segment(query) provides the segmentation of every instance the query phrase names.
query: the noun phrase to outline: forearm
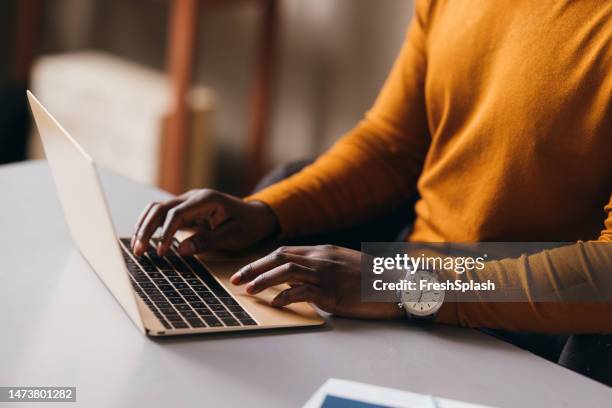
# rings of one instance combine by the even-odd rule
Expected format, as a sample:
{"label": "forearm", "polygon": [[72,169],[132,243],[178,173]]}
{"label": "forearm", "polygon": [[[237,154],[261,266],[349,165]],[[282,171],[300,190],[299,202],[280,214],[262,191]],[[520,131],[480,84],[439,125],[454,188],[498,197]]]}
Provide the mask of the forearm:
{"label": "forearm", "polygon": [[281,225],[281,231],[284,236],[302,236],[326,230],[333,230],[364,221],[392,208],[395,204],[399,205],[405,198],[414,193],[424,154],[422,146],[410,144],[410,140],[397,140],[400,136],[382,132],[368,120],[364,120],[353,130],[314,163],[295,175],[247,198],[247,200],[259,200],[268,204],[275,212]]}
{"label": "forearm", "polygon": [[540,252],[523,258],[511,259],[487,263],[485,270],[471,273],[465,278],[477,282],[494,281],[498,286],[497,291],[514,291],[510,302],[501,301],[499,296],[493,296],[484,292],[477,294],[475,301],[451,303],[445,305],[439,315],[438,322],[471,327],[483,327],[508,330],[557,333],[612,333],[612,298],[611,294],[612,266],[612,244],[592,241]]}

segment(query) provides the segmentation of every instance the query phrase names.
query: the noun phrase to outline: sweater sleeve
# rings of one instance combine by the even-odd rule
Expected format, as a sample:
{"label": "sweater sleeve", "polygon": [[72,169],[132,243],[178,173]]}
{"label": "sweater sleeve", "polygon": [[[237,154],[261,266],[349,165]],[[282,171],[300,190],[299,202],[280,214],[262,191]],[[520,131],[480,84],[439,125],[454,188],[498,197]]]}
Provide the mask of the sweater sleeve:
{"label": "sweater sleeve", "polygon": [[425,110],[424,87],[426,64],[425,49],[425,11],[417,8],[400,53],[375,103],[359,124],[312,164],[297,174],[247,198],[248,201],[257,200],[264,202],[272,208],[278,217],[283,238],[301,236],[340,228],[375,217],[384,209],[388,210],[391,203],[399,203],[414,192],[430,142]]}
{"label": "sweater sleeve", "polygon": [[[476,273],[468,273],[467,279],[476,282],[484,282],[490,279],[503,290],[510,288],[518,288],[525,300],[520,302],[487,302],[484,293],[475,301],[450,303],[444,304],[438,316],[438,322],[469,327],[483,327],[519,331],[559,333],[612,333],[612,195],[605,208],[607,214],[603,229],[598,240],[582,242],[536,253],[529,256],[486,263],[485,269]],[[547,294],[545,302],[539,300],[538,294]]]}

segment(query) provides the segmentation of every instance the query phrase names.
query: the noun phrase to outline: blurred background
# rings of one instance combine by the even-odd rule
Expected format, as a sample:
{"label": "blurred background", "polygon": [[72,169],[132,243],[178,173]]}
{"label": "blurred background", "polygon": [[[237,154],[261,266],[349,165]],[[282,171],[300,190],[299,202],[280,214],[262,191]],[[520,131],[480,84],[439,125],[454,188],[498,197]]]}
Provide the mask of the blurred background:
{"label": "blurred background", "polygon": [[6,0],[0,2],[0,49],[5,61],[0,67],[0,164],[44,156],[36,132],[32,130],[24,93],[27,86],[99,163],[131,178],[159,186],[175,193],[189,188],[212,187],[236,194],[246,194],[260,176],[277,164],[315,156],[353,127],[372,103],[387,74],[400,47],[413,10],[411,0]]}

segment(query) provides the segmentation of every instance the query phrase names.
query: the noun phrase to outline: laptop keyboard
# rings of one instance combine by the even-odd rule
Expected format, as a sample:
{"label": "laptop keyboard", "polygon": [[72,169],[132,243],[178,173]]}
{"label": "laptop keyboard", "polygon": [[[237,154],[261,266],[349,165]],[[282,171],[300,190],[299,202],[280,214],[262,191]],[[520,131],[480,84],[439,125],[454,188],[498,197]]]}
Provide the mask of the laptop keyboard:
{"label": "laptop keyboard", "polygon": [[123,255],[135,291],[166,329],[205,328],[248,326],[254,326],[258,324],[252,317],[216,280],[195,256],[181,256],[172,248],[166,256],[160,257],[151,249],[140,257],[135,257],[130,250],[130,239],[122,238],[120,242]]}

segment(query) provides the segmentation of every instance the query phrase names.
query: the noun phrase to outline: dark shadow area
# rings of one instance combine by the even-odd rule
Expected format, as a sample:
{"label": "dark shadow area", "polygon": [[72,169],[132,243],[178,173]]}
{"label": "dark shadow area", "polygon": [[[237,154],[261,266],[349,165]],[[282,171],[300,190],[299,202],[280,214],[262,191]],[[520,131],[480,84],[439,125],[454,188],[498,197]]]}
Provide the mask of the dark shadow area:
{"label": "dark shadow area", "polygon": [[4,164],[24,160],[26,155],[26,145],[29,126],[29,111],[27,106],[26,91],[25,86],[17,84],[7,84],[0,87],[0,129],[3,129],[0,133],[0,164]]}

